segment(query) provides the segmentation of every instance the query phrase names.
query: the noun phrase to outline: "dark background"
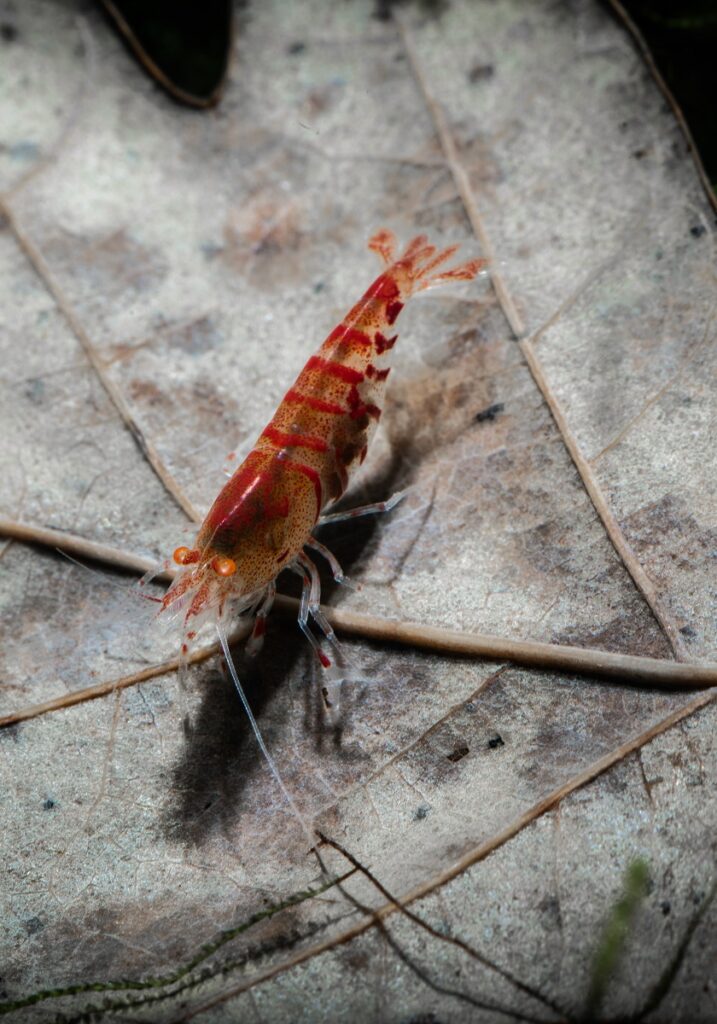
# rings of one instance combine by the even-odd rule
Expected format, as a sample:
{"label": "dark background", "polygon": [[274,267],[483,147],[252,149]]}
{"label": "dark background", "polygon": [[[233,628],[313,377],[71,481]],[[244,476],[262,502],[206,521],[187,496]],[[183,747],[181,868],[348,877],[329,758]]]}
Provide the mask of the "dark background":
{"label": "dark background", "polygon": [[683,113],[691,131],[713,189],[717,188],[717,118],[716,114],[717,80],[715,55],[717,51],[717,0],[623,0],[623,6],[637,26],[651,51],[655,62]]}

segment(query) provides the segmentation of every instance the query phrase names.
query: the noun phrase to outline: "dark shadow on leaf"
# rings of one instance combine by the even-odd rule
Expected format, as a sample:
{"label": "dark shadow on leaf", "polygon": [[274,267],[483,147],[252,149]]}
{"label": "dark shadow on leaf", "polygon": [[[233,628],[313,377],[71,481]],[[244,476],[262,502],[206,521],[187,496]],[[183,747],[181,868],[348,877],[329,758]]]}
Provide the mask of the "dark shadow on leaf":
{"label": "dark shadow on leaf", "polygon": [[[251,785],[257,771],[265,770],[252,730],[223,663],[216,662],[199,670],[198,680],[202,693],[199,709],[184,721],[185,745],[180,759],[172,771],[171,796],[160,818],[160,829],[167,838],[189,847],[200,846],[218,830],[228,830],[241,814],[243,794]],[[288,632],[282,638],[280,645],[271,643],[275,636],[275,628],[268,633],[265,651],[257,659],[248,660],[237,647],[234,651],[236,666],[246,695],[261,729],[264,712],[289,674],[301,648],[301,637]],[[283,725],[283,716],[273,718],[274,727]]]}

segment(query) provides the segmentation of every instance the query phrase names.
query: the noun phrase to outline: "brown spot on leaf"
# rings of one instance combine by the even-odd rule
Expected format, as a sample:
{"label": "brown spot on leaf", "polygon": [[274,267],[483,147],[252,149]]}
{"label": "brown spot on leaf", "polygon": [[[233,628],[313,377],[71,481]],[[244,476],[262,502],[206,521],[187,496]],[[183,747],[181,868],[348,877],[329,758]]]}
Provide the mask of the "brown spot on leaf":
{"label": "brown spot on leaf", "polygon": [[300,277],[304,239],[300,224],[301,220],[299,208],[295,201],[270,189],[264,189],[257,193],[238,209],[232,211],[225,225],[223,257],[234,269],[246,275],[254,286],[264,288],[271,288]]}
{"label": "brown spot on leaf", "polygon": [[87,301],[93,301],[97,295],[103,295],[103,301],[112,305],[132,294],[143,293],[156,288],[165,277],[167,270],[164,259],[159,253],[141,243],[128,229],[120,228],[108,234],[95,237],[76,236],[66,232],[59,233],[45,244],[45,252],[50,261],[59,263],[74,278],[76,285]]}
{"label": "brown spot on leaf", "polygon": [[491,79],[495,75],[495,70],[492,64],[485,64],[478,62],[469,71],[467,75],[468,81],[472,84]]}
{"label": "brown spot on leaf", "polygon": [[591,629],[583,627],[572,629],[563,629],[554,638],[554,642],[568,645],[635,654],[649,657],[662,658],[671,657],[671,650],[665,637],[657,627],[650,631],[646,630],[644,621],[627,610],[623,614],[618,615],[600,628]]}
{"label": "brown spot on leaf", "polygon": [[312,89],[307,95],[302,106],[302,116],[311,119],[325,112],[332,105],[337,90],[337,86],[333,84],[328,84],[323,86]]}
{"label": "brown spot on leaf", "polygon": [[146,379],[134,378],[129,383],[129,391],[132,399],[146,406],[167,406],[171,405],[170,398],[165,389],[159,386],[154,382]]}
{"label": "brown spot on leaf", "polygon": [[178,349],[190,355],[199,355],[206,351],[216,348],[221,340],[221,335],[214,322],[210,316],[203,316],[189,323],[183,324],[166,332],[165,339],[169,347]]}
{"label": "brown spot on leaf", "polygon": [[717,530],[705,528],[688,510],[683,500],[676,494],[666,494],[661,499],[636,511],[621,523],[624,532],[640,561],[648,566],[650,574],[658,585],[669,587],[675,568],[688,572],[696,570],[701,566],[711,573],[717,549]]}

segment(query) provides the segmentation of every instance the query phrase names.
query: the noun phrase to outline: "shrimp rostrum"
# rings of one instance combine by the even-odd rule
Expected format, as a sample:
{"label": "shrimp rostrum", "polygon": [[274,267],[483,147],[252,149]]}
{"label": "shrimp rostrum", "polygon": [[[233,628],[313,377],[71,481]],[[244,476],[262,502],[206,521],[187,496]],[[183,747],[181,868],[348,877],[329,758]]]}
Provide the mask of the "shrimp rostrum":
{"label": "shrimp rostrum", "polygon": [[361,465],[382,410],[391,353],[397,337],[392,328],[407,299],[416,292],[442,282],[472,279],[485,263],[477,258],[448,269],[441,269],[458,247],[436,250],[423,235],[414,238],[399,257],[396,253],[396,241],[392,233],[383,229],[373,236],[368,245],[384,261],[385,269],[307,363],[250,452],[219,493],[200,528],[193,547],[178,547],[173,556],[180,569],[160,608],[171,616],[183,614],[185,650],[203,622],[214,621],[229,662],[225,623],[235,616],[253,617],[254,625],[247,651],[258,649],[275,593],[275,581],[280,572],[289,568],[304,579],[298,622],[325,668],[332,661],[309,627],[312,618],[329,646],[337,649],[336,639],[320,608],[319,575],[308,551],[316,551],[327,559],[337,581],[344,582],[339,564],[312,533],[321,522],[388,508],[392,502],[323,517],[324,510],[343,495],[355,470]]}

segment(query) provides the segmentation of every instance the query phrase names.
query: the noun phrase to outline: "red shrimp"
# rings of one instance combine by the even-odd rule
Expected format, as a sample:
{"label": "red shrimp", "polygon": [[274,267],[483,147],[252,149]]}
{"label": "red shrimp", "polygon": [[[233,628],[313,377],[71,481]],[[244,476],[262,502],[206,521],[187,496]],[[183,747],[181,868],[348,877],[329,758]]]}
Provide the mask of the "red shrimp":
{"label": "red shrimp", "polygon": [[312,534],[320,522],[388,509],[400,498],[323,518],[322,511],[343,495],[354,471],[363,463],[371,437],[381,415],[391,352],[398,336],[392,330],[406,300],[414,293],[441,282],[472,279],[486,262],[476,258],[446,271],[438,269],[456,252],[456,245],[438,251],[423,234],[413,239],[397,259],[395,235],[383,228],[368,242],[387,267],[308,361],[246,458],[220,491],[200,529],[193,547],[178,547],[173,560],[182,567],[163,600],[161,611],[176,614],[184,610],[185,650],[202,622],[212,618],[223,637],[222,622],[230,615],[249,615],[256,619],[248,650],[256,650],[264,633],[266,618],[274,598],[276,577],[285,568],[300,574],[304,585],[298,622],[325,668],[332,663],[308,626],[310,617],[336,649],[335,635],[321,613],[319,575],[305,549],[310,548],[327,559],[337,581],[346,582],[338,562]]}
{"label": "red shrimp", "polygon": [[319,574],[306,549],[315,550],[327,560],[337,582],[347,582],[336,559],[312,534],[318,524],[389,509],[402,497],[345,512],[322,515],[324,509],[343,495],[354,472],[361,465],[381,414],[391,352],[398,336],[391,331],[406,300],[416,292],[441,282],[474,278],[486,261],[477,258],[447,270],[438,270],[456,251],[456,245],[438,251],[423,234],[413,239],[396,259],[396,237],[384,228],[368,242],[387,267],[311,357],[250,452],[219,493],[200,528],[193,547],[179,546],[172,557],[181,568],[163,600],[160,611],[172,617],[184,612],[183,657],[200,624],[213,618],[228,669],[264,758],[312,847],[316,841],[285,783],[265,743],[233,664],[224,622],[232,615],[254,617],[254,628],[247,649],[251,654],[260,646],[276,588],[276,576],[288,568],[304,579],[298,622],[325,669],[332,663],[308,625],[311,617],[335,652],[341,653],[331,627],[321,611]]}

